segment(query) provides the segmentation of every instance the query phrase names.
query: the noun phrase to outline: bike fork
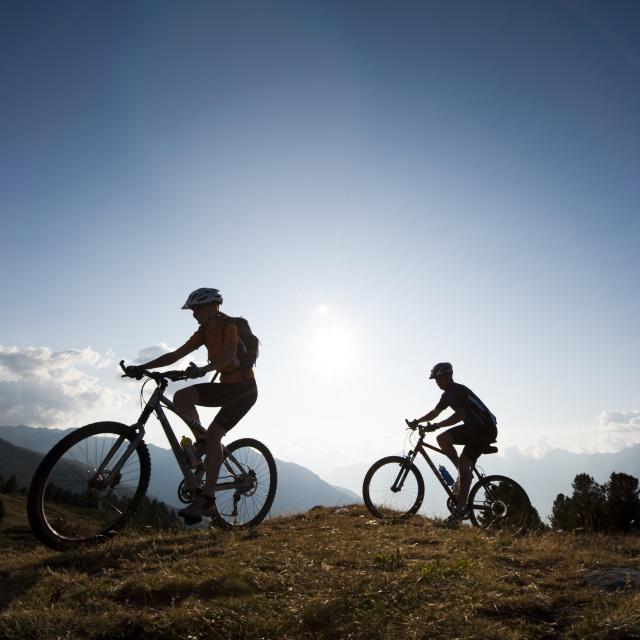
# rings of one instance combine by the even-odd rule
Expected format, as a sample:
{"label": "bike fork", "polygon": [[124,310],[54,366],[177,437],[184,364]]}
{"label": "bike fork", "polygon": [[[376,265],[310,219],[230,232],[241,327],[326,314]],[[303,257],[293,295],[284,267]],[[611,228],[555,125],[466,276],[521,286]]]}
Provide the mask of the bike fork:
{"label": "bike fork", "polygon": [[[103,477],[103,482],[109,483],[113,483],[114,479],[119,479],[120,472],[123,467],[144,436],[144,429],[141,429],[136,438],[130,443],[125,452],[120,458],[105,480]],[[102,461],[99,466],[95,471],[94,477],[98,477],[102,478],[103,473],[125,440],[125,436],[119,436],[109,451],[107,455]]]}
{"label": "bike fork", "polygon": [[411,466],[416,456],[416,451],[407,455],[406,460],[403,464],[398,475],[395,480],[391,487],[391,491],[395,493],[400,491],[402,488],[409,472]]}

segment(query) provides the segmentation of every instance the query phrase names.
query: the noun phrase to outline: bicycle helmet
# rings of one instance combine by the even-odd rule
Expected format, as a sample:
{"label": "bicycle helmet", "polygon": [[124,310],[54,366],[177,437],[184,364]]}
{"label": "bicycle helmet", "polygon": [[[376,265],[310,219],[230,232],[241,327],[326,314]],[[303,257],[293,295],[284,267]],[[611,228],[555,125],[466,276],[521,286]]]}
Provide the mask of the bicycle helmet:
{"label": "bicycle helmet", "polygon": [[198,288],[189,295],[185,303],[181,308],[184,309],[189,309],[196,305],[215,303],[222,304],[223,299],[218,289],[210,288]]}
{"label": "bicycle helmet", "polygon": [[447,362],[435,364],[430,373],[429,379],[433,379],[439,376],[447,374],[452,374],[453,372],[452,365]]}

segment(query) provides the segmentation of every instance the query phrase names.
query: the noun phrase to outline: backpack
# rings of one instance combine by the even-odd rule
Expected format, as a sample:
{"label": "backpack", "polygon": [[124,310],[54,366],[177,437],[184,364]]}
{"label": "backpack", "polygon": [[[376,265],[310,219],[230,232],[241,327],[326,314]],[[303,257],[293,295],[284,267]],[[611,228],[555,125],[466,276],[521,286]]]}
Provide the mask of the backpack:
{"label": "backpack", "polygon": [[257,358],[259,354],[259,347],[260,341],[252,332],[248,322],[244,317],[232,317],[220,312],[219,317],[223,320],[224,329],[231,324],[235,324],[237,328],[239,341],[237,356],[240,362],[239,369],[250,369],[255,366]]}

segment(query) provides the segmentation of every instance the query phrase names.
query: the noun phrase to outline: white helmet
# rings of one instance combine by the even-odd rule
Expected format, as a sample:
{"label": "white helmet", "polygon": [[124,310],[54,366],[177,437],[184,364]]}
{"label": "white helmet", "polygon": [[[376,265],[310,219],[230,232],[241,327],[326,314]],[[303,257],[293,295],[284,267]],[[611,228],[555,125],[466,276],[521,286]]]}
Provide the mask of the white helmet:
{"label": "white helmet", "polygon": [[200,288],[193,291],[188,297],[185,303],[181,308],[184,309],[189,309],[196,305],[215,303],[222,304],[223,299],[218,289],[211,288]]}
{"label": "white helmet", "polygon": [[447,362],[443,362],[435,365],[431,370],[429,378],[433,379],[441,375],[448,374],[452,374],[453,372],[452,365]]}

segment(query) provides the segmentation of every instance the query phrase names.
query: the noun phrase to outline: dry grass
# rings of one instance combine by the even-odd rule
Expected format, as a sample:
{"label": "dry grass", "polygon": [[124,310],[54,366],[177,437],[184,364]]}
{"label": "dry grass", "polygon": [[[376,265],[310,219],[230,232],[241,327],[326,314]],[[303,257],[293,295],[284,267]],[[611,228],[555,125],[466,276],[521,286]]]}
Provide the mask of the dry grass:
{"label": "dry grass", "polygon": [[[142,535],[124,534],[104,545],[61,554],[36,545],[23,530],[11,539],[2,531],[0,630],[1,638],[90,638],[95,639],[136,638],[365,638],[369,639],[456,638],[544,639],[549,638],[640,638],[640,594],[632,589],[606,593],[584,582],[584,570],[608,566],[638,566],[639,537],[583,536],[551,533],[514,540],[463,527],[451,531],[440,523],[417,517],[404,524],[383,524],[371,519],[361,506],[343,510],[317,508],[301,516],[264,522],[258,529],[240,532],[200,531]],[[16,516],[17,503],[8,505]]]}

